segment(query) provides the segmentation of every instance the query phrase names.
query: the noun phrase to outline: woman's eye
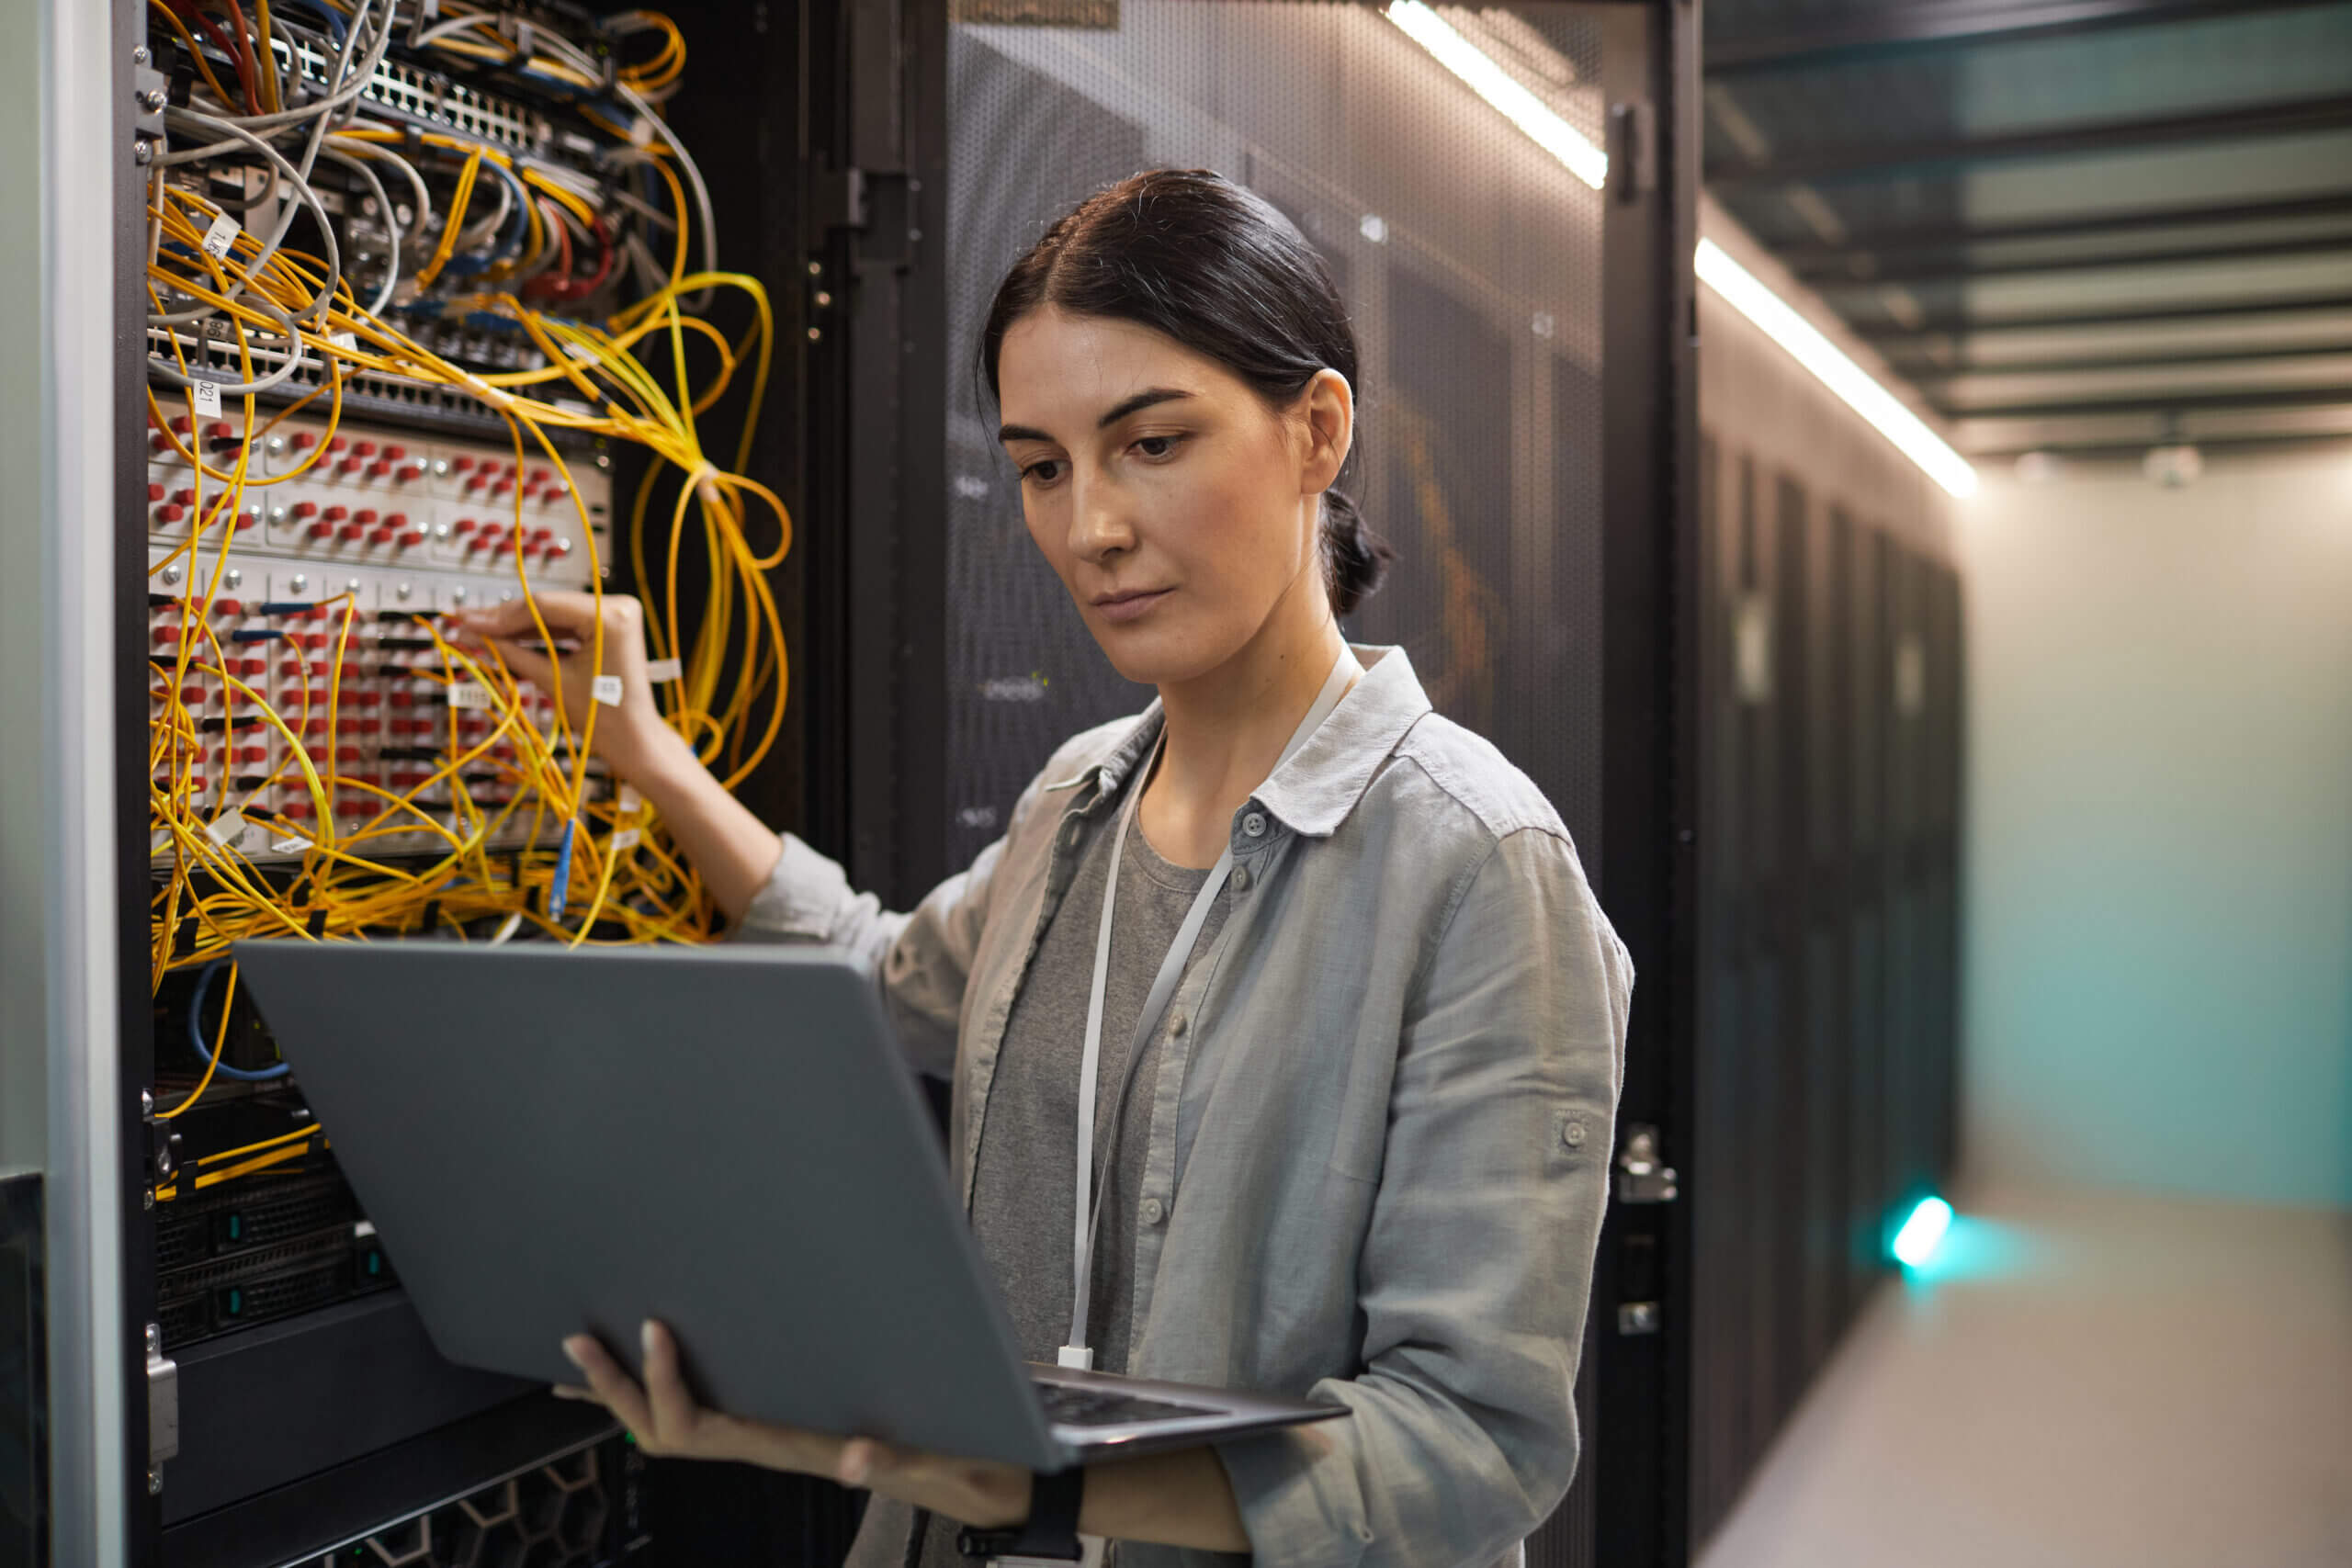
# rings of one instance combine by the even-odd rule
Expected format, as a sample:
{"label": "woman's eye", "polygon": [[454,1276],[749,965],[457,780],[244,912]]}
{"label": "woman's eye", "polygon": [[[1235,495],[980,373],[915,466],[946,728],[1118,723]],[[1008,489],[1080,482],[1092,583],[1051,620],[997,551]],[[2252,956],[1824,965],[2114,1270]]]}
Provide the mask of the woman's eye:
{"label": "woman's eye", "polygon": [[1024,467],[1022,470],[1023,479],[1041,483],[1051,483],[1057,478],[1060,466],[1057,460],[1043,459]]}
{"label": "woman's eye", "polygon": [[1136,450],[1147,458],[1159,459],[1172,456],[1183,437],[1176,434],[1161,434],[1140,437],[1134,444]]}

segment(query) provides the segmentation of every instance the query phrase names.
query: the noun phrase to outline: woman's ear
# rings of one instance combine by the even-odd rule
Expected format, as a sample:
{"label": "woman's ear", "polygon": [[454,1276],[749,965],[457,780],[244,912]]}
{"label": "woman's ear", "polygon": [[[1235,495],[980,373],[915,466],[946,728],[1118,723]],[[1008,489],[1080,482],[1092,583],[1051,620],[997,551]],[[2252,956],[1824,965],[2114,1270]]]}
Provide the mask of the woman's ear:
{"label": "woman's ear", "polygon": [[1352,444],[1353,392],[1345,376],[1328,367],[1316,373],[1301,394],[1301,406],[1305,418],[1306,439],[1301,478],[1301,493],[1318,495],[1337,481]]}

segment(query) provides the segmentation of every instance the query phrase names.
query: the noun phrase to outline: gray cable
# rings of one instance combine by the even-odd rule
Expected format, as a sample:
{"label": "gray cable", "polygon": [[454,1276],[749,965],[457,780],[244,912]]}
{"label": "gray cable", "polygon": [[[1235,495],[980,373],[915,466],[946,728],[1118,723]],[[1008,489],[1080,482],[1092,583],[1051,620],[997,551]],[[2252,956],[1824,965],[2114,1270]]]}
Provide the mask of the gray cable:
{"label": "gray cable", "polygon": [[[328,272],[314,299],[293,317],[297,322],[312,320],[324,310],[340,280],[340,260],[333,228],[322,203],[308,183],[337,98],[333,90],[312,124],[299,170],[243,123],[219,119],[187,109],[169,109],[165,119],[195,124],[210,135],[224,135],[248,143],[290,176],[297,190],[318,213],[328,256]],[[268,240],[229,297],[231,305],[243,300],[251,280],[267,265],[289,231],[297,209],[288,201]],[[332,90],[348,72],[373,0],[357,0],[330,86]],[[150,317],[150,325],[175,326],[207,320],[218,313],[219,307],[200,306],[188,310]],[[389,42],[389,21],[379,25],[376,41],[352,95],[364,85]],[[186,153],[167,153],[157,162],[174,164],[189,161]]]}
{"label": "gray cable", "polygon": [[[316,297],[291,318],[295,322],[312,319],[326,307],[341,276],[340,255],[334,228],[318,196],[305,176],[297,173],[282,155],[260,138],[233,125],[190,110],[173,108],[166,110],[166,123],[193,123],[209,135],[226,131],[232,141],[243,142],[277,165],[288,177],[294,193],[316,210],[323,236],[327,270]],[[149,315],[148,325],[169,327],[193,323],[218,315],[219,307],[206,305],[181,311]],[[246,282],[258,274],[274,254],[277,244],[291,223],[295,204],[289,203],[272,240],[245,272]],[[232,304],[245,299],[245,283],[242,281],[229,299]],[[175,161],[180,154],[165,154]]]}
{"label": "gray cable", "polygon": [[335,147],[322,148],[322,156],[352,171],[369,186],[390,236],[390,249],[386,274],[374,300],[366,309],[369,315],[380,316],[391,299],[398,281],[404,233],[383,185],[365,160]]}

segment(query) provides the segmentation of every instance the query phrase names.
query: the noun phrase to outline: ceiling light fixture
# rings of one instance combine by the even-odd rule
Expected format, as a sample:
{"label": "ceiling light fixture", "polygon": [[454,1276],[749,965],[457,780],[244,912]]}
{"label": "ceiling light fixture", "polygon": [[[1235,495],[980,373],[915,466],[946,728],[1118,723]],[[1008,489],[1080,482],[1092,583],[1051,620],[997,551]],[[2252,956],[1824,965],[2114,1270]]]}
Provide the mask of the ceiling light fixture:
{"label": "ceiling light fixture", "polygon": [[1605,186],[1608,155],[1421,0],[1392,0],[1385,12],[1386,17],[1576,175],[1596,190]]}
{"label": "ceiling light fixture", "polygon": [[1701,239],[1694,260],[1698,276],[1763,331],[1954,497],[1966,497],[1976,491],[1979,479],[1973,467],[1907,407],[1783,299],[1711,240]]}

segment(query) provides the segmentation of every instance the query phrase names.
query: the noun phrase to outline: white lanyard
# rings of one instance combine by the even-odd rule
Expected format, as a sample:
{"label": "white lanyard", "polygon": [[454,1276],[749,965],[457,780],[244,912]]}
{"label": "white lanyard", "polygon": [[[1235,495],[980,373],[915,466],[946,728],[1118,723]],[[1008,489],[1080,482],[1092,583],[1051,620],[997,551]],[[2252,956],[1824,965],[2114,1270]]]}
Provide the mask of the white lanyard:
{"label": "white lanyard", "polygon": [[[1093,1353],[1088,1340],[1091,1252],[1102,1197],[1092,1169],[1095,1094],[1114,904],[1125,840],[1165,737],[1164,729],[1138,773],[1119,817],[1102,901],[1081,1066],[1077,1121],[1073,1255],[1073,1307],[1068,1341],[1058,1351],[1061,1366],[1091,1370]],[[1137,1021],[1123,1078],[1113,1107],[1103,1159],[1106,1179],[1114,1156],[1124,1106],[1146,1044],[1167,1010],[1215,901],[1233,868],[1234,857],[1229,841],[1195,898],[1159,970]],[[1274,768],[1288,761],[1336,706],[1361,669],[1344,646],[1315,702],[1283,748]]]}

